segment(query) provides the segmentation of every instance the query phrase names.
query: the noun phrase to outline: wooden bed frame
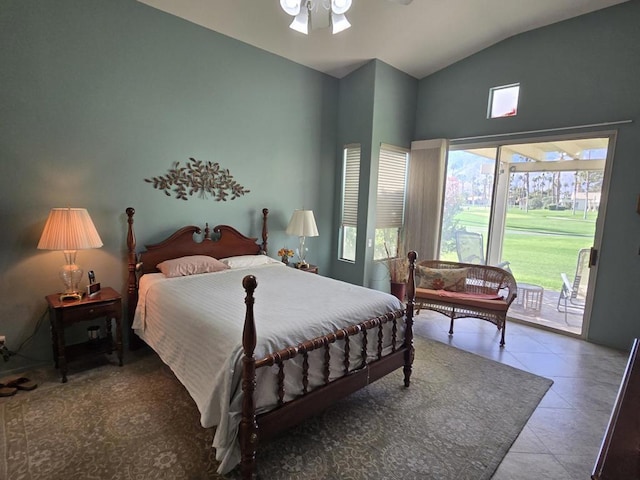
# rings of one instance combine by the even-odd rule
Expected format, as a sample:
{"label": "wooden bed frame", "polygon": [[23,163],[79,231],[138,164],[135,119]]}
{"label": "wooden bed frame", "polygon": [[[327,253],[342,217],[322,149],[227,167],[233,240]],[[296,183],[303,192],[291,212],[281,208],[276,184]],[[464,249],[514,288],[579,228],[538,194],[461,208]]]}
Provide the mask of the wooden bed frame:
{"label": "wooden bed frame", "polygon": [[[292,346],[286,345],[281,349],[257,360],[254,355],[257,337],[253,308],[257,279],[252,275],[245,276],[242,283],[246,293],[246,312],[243,330],[242,389],[243,393],[242,416],[239,428],[241,459],[240,467],[243,479],[255,478],[257,447],[259,443],[321,411],[342,398],[397,369],[403,368],[405,388],[409,386],[414,356],[413,337],[413,320],[415,289],[414,273],[416,253],[411,251],[408,256],[410,265],[407,287],[408,302],[404,308]],[[138,277],[146,273],[157,272],[156,265],[162,261],[187,255],[207,255],[217,258],[239,255],[267,254],[267,225],[268,209],[263,209],[262,244],[256,244],[256,238],[246,237],[230,226],[220,225],[210,230],[207,224],[204,232],[197,226],[188,226],[180,229],[161,243],[146,246],[146,251],[138,254],[133,226],[135,210],[130,207],[125,210],[128,217],[127,247],[128,251],[128,308],[129,328],[132,324],[138,297]],[[273,410],[257,415],[254,400],[257,369],[276,365],[278,369],[278,406]],[[284,401],[284,361],[302,356],[302,394],[291,401]],[[309,352],[317,349],[324,349],[324,385],[308,391]],[[344,368],[338,379],[330,380],[330,359],[330,345],[339,340],[344,341]],[[350,337],[361,336],[361,363],[355,370],[349,361]],[[383,325],[391,323],[391,353],[383,356]],[[367,363],[367,343],[377,341],[377,358]],[[397,321],[405,318],[405,339],[397,338]],[[130,346],[135,347],[142,344],[142,340],[130,331]],[[201,242],[194,241],[194,235],[204,235]],[[368,340],[368,333],[372,333],[373,340]]]}

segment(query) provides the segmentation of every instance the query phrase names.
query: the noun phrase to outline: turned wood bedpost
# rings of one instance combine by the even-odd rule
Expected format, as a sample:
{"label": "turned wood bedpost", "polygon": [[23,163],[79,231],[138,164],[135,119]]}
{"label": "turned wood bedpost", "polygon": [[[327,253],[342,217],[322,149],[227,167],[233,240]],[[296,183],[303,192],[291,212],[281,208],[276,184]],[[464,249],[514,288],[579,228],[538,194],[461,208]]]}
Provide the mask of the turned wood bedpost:
{"label": "turned wood bedpost", "polygon": [[269,211],[268,208],[263,208],[262,212],[263,216],[262,235],[262,253],[266,255],[268,252],[267,247],[268,249],[268,236],[267,219]]}
{"label": "turned wood bedpost", "polygon": [[135,209],[131,207],[127,207],[126,212],[128,219],[127,242],[128,273],[127,288],[127,315],[129,331],[129,346],[130,350],[135,350],[141,346],[140,338],[135,335],[131,329],[134,317],[138,299],[137,276],[136,238],[135,233],[133,228]]}
{"label": "turned wood bedpost", "polygon": [[255,301],[254,292],[257,285],[256,279],[252,274],[243,278],[243,286],[246,292],[245,302],[246,306],[246,313],[242,339],[244,355],[242,362],[242,390],[243,394],[242,411],[242,416],[240,424],[239,436],[241,451],[241,471],[243,480],[254,479],[256,459],[257,442],[258,438],[254,396],[254,392],[256,385],[255,373],[256,369],[255,364],[254,350],[256,345],[256,332],[253,307]]}
{"label": "turned wood bedpost", "polygon": [[412,365],[414,358],[413,333],[413,318],[415,303],[415,264],[417,257],[417,253],[413,251],[408,252],[409,266],[409,272],[407,282],[407,293],[406,320],[405,343],[407,349],[405,353],[405,364],[403,369],[404,373],[404,383],[405,387],[409,387],[410,383],[410,378],[412,371]]}

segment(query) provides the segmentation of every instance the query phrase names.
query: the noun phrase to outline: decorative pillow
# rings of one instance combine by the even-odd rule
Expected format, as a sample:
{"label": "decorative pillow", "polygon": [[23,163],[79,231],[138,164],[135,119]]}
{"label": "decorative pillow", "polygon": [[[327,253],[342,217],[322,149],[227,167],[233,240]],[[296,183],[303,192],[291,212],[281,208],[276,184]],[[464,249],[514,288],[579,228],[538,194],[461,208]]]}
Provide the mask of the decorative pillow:
{"label": "decorative pillow", "polygon": [[218,260],[212,257],[203,255],[196,255],[192,256],[187,256],[161,262],[156,267],[167,277],[174,277],[213,272],[229,269],[230,267]]}
{"label": "decorative pillow", "polygon": [[445,290],[455,292],[464,292],[466,287],[466,281],[468,268],[442,269],[436,269],[417,265],[415,270],[417,287],[435,290]]}
{"label": "decorative pillow", "polygon": [[278,260],[276,260],[266,255],[247,255],[228,257],[219,260],[226,265],[231,268],[241,268],[254,267],[269,264],[279,264],[284,265]]}

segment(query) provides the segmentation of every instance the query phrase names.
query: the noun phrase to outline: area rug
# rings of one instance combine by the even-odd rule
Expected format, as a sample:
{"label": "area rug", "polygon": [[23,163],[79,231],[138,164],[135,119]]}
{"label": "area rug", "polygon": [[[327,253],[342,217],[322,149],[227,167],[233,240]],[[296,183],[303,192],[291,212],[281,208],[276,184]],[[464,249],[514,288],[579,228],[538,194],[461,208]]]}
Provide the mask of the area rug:
{"label": "area rug", "polygon": [[[323,413],[267,443],[258,453],[259,479],[396,479],[481,480],[490,478],[552,382],[546,379],[456,349],[437,342],[416,337],[416,355],[411,386],[406,390],[402,385],[402,372],[395,372],[345,399]],[[21,392],[0,402],[0,477],[8,480],[201,479],[240,478],[237,470],[224,477],[216,474],[217,464],[211,446],[214,430],[200,427],[198,412],[188,393],[153,353],[129,357],[122,368],[107,365],[79,374],[70,373],[68,384],[42,381],[41,387],[31,392]]]}

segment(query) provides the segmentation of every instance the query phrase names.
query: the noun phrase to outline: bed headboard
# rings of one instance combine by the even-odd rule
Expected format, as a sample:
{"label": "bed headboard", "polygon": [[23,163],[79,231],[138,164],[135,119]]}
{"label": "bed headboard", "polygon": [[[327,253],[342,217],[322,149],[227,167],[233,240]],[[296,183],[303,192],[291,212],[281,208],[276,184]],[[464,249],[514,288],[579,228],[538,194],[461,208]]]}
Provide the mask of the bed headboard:
{"label": "bed headboard", "polygon": [[[219,225],[210,230],[207,223],[204,230],[196,226],[186,226],[178,230],[166,239],[158,243],[145,246],[146,250],[140,253],[136,252],[136,240],[133,226],[135,209],[130,207],[125,210],[128,218],[127,247],[128,253],[128,302],[129,320],[132,322],[137,300],[138,274],[157,272],[156,265],[163,261],[190,255],[206,255],[218,258],[241,255],[267,254],[268,230],[267,226],[268,208],[262,208],[262,244],[256,243],[257,239],[248,237],[242,234],[233,227],[226,225]],[[197,241],[193,235],[202,235],[202,241]]]}

